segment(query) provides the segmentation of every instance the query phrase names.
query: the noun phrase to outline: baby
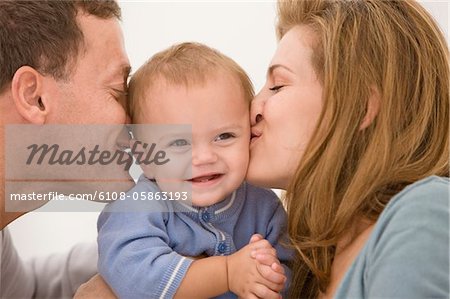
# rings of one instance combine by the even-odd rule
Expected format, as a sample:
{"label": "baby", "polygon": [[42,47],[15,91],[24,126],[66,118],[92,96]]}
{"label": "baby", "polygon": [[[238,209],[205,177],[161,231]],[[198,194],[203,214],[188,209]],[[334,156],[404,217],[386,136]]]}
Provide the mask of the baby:
{"label": "baby", "polygon": [[[291,251],[285,248],[286,213],[278,198],[272,191],[256,187],[244,182],[249,160],[249,142],[250,138],[249,105],[253,95],[252,85],[247,75],[234,61],[215,50],[197,43],[183,43],[156,54],[136,72],[130,83],[129,111],[136,126],[134,134],[144,152],[149,150],[141,146],[152,144],[167,154],[166,163],[141,165],[144,171],[136,186],[127,193],[127,200],[114,202],[105,208],[98,220],[99,272],[120,298],[209,298],[219,296],[223,298],[249,297],[262,298],[285,291],[289,270],[285,265],[291,257]],[[126,212],[141,194],[146,196],[147,203],[138,203],[144,211]],[[255,252],[264,253],[267,261],[264,265],[255,260]],[[145,208],[145,204],[152,205],[150,210]]]}

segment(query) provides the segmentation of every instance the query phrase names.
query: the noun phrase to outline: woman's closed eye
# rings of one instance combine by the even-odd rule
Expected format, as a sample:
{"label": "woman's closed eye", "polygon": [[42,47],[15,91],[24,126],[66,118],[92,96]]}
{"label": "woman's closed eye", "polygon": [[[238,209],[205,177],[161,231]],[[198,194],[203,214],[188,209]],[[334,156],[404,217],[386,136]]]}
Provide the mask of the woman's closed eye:
{"label": "woman's closed eye", "polygon": [[286,86],[284,85],[276,85],[274,86],[269,88],[269,90],[275,92],[275,93],[279,91],[284,87]]}

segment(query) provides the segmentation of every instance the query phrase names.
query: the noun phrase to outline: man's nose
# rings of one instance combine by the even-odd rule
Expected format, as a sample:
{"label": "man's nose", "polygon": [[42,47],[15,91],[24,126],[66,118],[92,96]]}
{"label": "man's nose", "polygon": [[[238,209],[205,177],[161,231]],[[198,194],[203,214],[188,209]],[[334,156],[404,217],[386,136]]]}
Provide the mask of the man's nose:
{"label": "man's nose", "polygon": [[251,108],[250,115],[251,125],[253,126],[255,125],[263,119],[263,109],[265,101],[261,92],[256,95],[251,104]]}

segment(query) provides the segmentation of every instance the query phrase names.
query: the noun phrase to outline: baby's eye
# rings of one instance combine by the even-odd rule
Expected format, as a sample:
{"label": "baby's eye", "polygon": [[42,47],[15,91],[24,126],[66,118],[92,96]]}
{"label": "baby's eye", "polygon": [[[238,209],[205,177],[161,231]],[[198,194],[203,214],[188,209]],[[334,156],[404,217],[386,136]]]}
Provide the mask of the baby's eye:
{"label": "baby's eye", "polygon": [[168,146],[181,147],[190,145],[189,144],[189,142],[187,140],[183,139],[177,139],[175,140],[170,142]]}
{"label": "baby's eye", "polygon": [[223,133],[216,137],[215,141],[228,140],[226,139],[234,138],[235,136],[235,134],[227,132],[228,133]]}

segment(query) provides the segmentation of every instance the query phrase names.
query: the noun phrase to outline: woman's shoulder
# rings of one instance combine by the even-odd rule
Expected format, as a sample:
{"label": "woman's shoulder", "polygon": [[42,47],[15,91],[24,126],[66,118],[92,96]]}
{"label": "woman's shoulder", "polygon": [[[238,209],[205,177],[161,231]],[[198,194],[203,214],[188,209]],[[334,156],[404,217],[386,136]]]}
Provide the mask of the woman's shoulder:
{"label": "woman's shoulder", "polygon": [[448,298],[449,286],[449,213],[449,179],[435,176],[431,176],[416,182],[408,186],[392,198],[376,222],[370,237],[361,253],[346,276],[337,294],[337,298],[359,297],[378,298]]}
{"label": "woman's shoulder", "polygon": [[376,248],[383,248],[387,244],[391,244],[404,245],[408,244],[413,247],[424,245],[423,241],[428,238],[429,245],[436,244],[443,242],[448,243],[449,219],[450,212],[449,205],[450,182],[448,178],[434,176],[430,176],[405,187],[402,191],[393,197],[379,217],[375,225],[372,237],[372,244]]}
{"label": "woman's shoulder", "polygon": [[442,177],[433,175],[425,178],[407,186],[398,194],[397,193],[396,197],[401,197],[412,194],[420,194],[424,195],[428,194],[437,193],[442,195],[447,194],[448,196],[449,192],[450,180],[448,177]]}
{"label": "woman's shoulder", "polygon": [[379,219],[380,220],[389,216],[400,214],[406,216],[411,213],[418,214],[426,214],[436,210],[448,210],[449,204],[450,182],[449,177],[429,176],[410,185],[406,186],[403,190],[393,197],[386,207]]}

